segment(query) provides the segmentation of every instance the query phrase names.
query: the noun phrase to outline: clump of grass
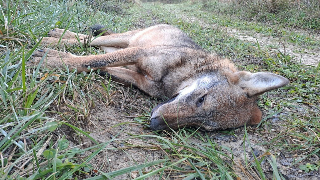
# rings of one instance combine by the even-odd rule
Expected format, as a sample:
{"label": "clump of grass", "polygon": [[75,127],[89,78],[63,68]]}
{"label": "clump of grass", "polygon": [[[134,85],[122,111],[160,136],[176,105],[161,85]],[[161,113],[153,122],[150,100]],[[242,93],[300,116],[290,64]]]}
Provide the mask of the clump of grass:
{"label": "clump of grass", "polygon": [[[92,100],[90,94],[88,96],[83,92],[87,89],[79,89],[79,87],[87,87],[87,84],[92,80],[93,74],[86,75],[82,74],[76,76],[74,72],[63,71],[57,72],[46,70],[41,67],[41,62],[33,68],[27,66],[31,58],[32,53],[39,47],[39,43],[43,34],[53,27],[68,26],[74,22],[70,16],[64,12],[64,7],[69,8],[68,11],[79,10],[78,6],[85,7],[85,5],[80,3],[76,6],[66,3],[54,4],[44,1],[40,4],[34,1],[20,1],[16,4],[12,5],[10,1],[2,1],[0,5],[0,33],[1,51],[5,53],[0,55],[0,149],[0,179],[15,179],[22,178],[39,179],[46,178],[50,179],[61,178],[60,179],[81,177],[91,172],[92,168],[88,162],[107,146],[110,142],[83,149],[76,148],[70,145],[69,141],[62,135],[55,135],[61,126],[67,126],[82,135],[87,137],[97,144],[97,142],[84,131],[74,125],[78,123],[69,124],[68,120],[75,115],[78,117],[84,117],[88,116]],[[66,103],[70,111],[75,111],[69,117],[57,112],[52,106],[56,107]],[[91,154],[81,161],[77,156],[91,150]],[[52,21],[44,21],[48,16],[53,17]],[[109,84],[105,90],[110,91]],[[57,113],[61,118],[55,118]],[[82,78],[87,79],[82,82]]]}

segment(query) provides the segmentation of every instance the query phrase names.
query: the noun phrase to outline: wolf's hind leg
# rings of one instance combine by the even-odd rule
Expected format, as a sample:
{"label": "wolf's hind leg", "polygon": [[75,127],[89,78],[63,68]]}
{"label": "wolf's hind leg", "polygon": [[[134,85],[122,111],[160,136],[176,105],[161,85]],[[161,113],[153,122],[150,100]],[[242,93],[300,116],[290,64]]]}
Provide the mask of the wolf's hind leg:
{"label": "wolf's hind leg", "polygon": [[42,42],[40,42],[44,45],[59,45],[57,44],[66,45],[75,45],[84,44],[89,38],[89,36],[87,35],[72,32],[68,30],[56,28],[50,31],[49,30],[48,36],[50,37],[43,37]]}
{"label": "wolf's hind leg", "polygon": [[52,37],[43,37],[42,41],[41,42],[42,45],[50,46],[59,45],[59,44],[62,45],[61,47],[64,47],[62,46],[64,45],[68,46],[72,45],[83,44],[84,42],[84,40],[76,39],[63,39]]}
{"label": "wolf's hind leg", "polygon": [[50,31],[49,30],[48,36],[51,37],[59,38],[62,37],[62,39],[83,39],[88,38],[88,35],[81,34],[79,33],[75,33],[68,30],[56,28],[54,29]]}
{"label": "wolf's hind leg", "polygon": [[123,33],[119,33],[111,34],[106,36],[102,36],[95,38],[94,37],[92,41],[90,44],[91,46],[104,47],[124,48],[126,48],[129,46],[130,42],[130,41],[137,33],[141,31],[142,30],[133,30],[135,31],[130,31]]}

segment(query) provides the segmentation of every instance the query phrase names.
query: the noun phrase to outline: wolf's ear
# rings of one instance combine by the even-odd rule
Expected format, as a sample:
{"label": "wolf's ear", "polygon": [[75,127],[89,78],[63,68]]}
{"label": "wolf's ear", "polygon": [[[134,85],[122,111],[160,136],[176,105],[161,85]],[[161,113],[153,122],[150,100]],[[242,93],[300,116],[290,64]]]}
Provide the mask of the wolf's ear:
{"label": "wolf's ear", "polygon": [[241,71],[236,73],[236,74],[239,78],[238,82],[236,84],[242,88],[247,92],[248,96],[252,96],[259,95],[265,92],[287,85],[290,81],[286,78],[282,77],[282,76],[267,72],[264,72],[252,73],[244,71]]}

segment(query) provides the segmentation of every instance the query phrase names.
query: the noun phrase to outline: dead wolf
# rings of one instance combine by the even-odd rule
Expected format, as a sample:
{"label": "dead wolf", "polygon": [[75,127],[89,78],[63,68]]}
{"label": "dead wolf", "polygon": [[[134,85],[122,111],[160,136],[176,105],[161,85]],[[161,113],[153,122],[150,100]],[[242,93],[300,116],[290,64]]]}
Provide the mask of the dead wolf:
{"label": "dead wolf", "polygon": [[[245,71],[238,71],[230,61],[208,52],[199,47],[194,41],[178,28],[170,25],[161,24],[147,28],[116,34],[107,33],[92,40],[89,45],[103,49],[107,53],[100,55],[78,56],[71,54],[48,49],[36,52],[34,56],[36,62],[47,53],[45,64],[50,67],[67,67],[71,69],[75,69],[79,72],[99,69],[125,82],[130,83],[151,96],[164,99],[166,97],[171,99],[156,106],[152,111],[150,121],[150,128],[154,130],[175,129],[187,126],[194,126],[203,128],[208,131],[239,127],[245,125],[256,125],[261,121],[262,113],[256,103],[257,97],[265,92],[287,85],[290,81],[282,76],[267,72],[252,73]],[[78,34],[60,29],[55,29],[49,32],[49,37],[43,39],[42,43],[47,44],[57,43],[74,44],[84,43],[89,36],[82,34]]]}

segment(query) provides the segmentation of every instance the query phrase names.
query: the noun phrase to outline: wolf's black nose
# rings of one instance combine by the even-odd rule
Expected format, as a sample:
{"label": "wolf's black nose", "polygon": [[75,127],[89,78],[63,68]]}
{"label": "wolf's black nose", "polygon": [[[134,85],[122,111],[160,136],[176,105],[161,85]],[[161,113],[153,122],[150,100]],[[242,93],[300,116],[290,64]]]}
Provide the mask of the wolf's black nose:
{"label": "wolf's black nose", "polygon": [[155,131],[158,130],[163,130],[167,128],[167,124],[159,117],[154,117],[156,118],[151,118],[150,123],[150,128]]}

